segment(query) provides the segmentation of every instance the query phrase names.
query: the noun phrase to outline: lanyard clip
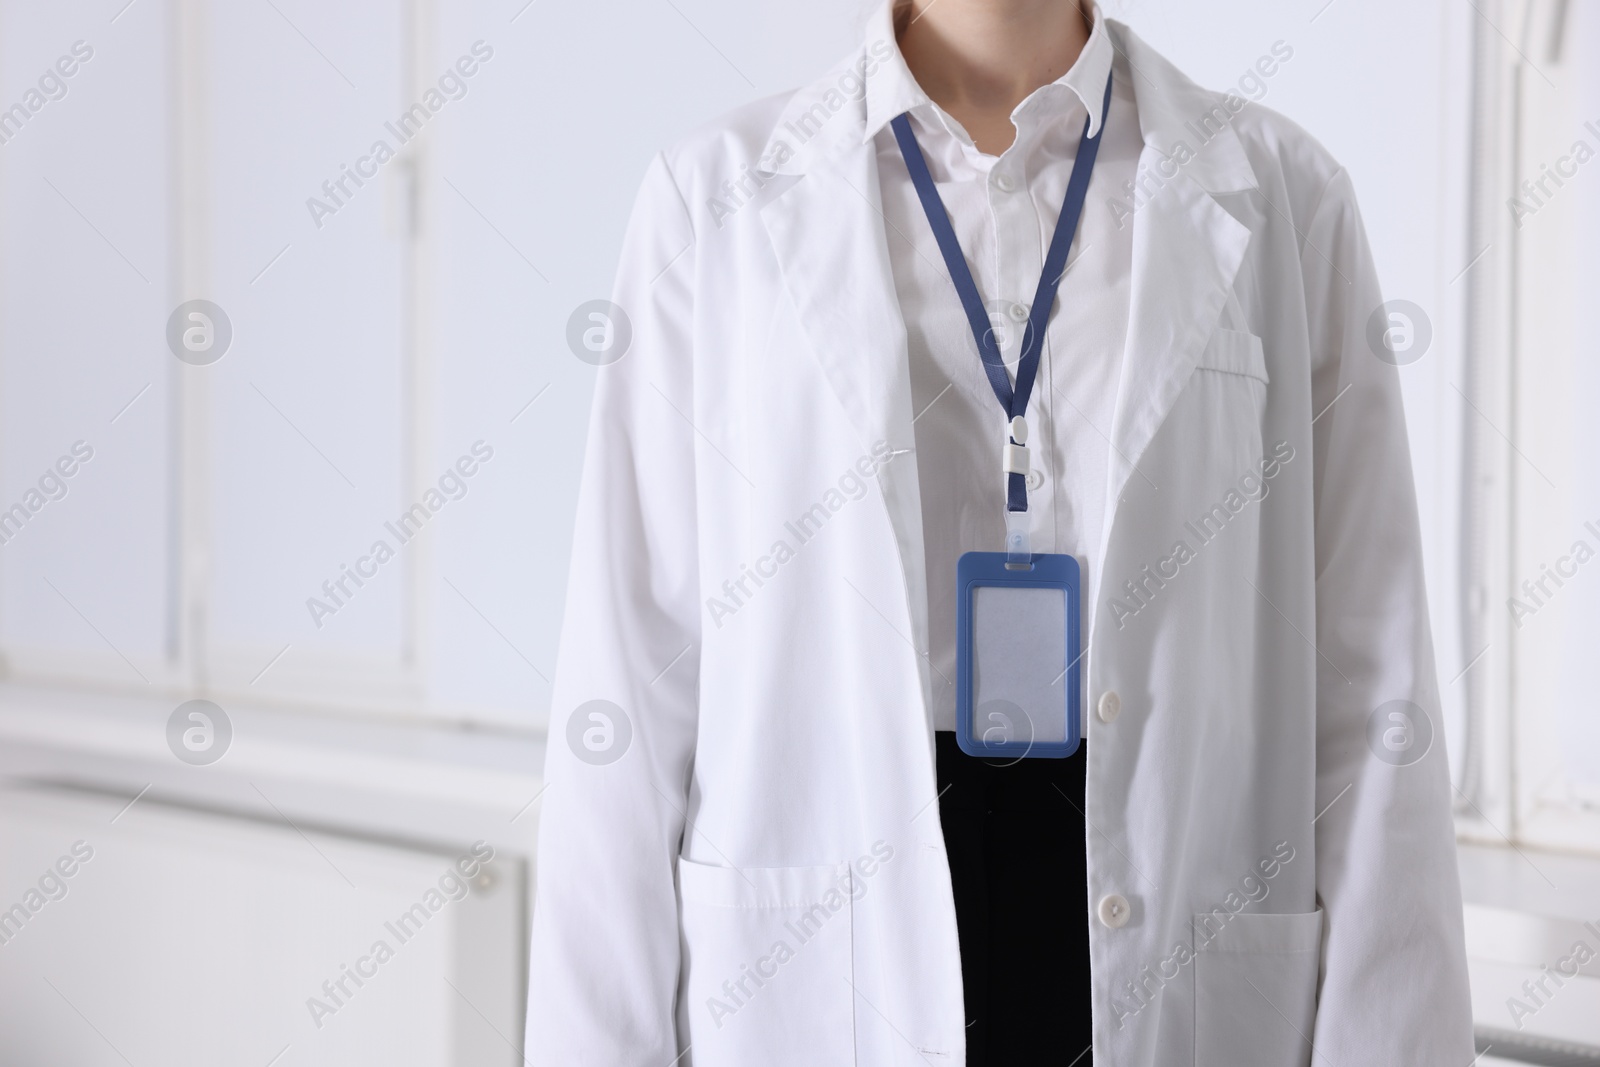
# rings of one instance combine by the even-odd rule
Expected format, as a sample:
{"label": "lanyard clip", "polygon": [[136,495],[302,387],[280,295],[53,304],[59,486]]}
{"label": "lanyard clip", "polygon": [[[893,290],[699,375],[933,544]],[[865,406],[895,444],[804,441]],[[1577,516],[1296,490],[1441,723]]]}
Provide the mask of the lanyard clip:
{"label": "lanyard clip", "polygon": [[1003,472],[1008,475],[1015,474],[1026,476],[1030,468],[1030,458],[1028,449],[1024,446],[1008,442],[1003,446],[1002,457]]}
{"label": "lanyard clip", "polygon": [[1008,507],[1006,511],[1006,546],[1008,566],[1028,565],[1031,561],[1030,536],[1030,519],[1026,506],[1026,491],[1021,480],[1025,479],[1031,468],[1029,452],[1026,446],[1028,438],[1028,427],[1023,415],[1012,417],[1008,426],[1008,435],[1002,449],[1002,469],[1008,488]]}
{"label": "lanyard clip", "polygon": [[1020,474],[1026,477],[1031,468],[1029,452],[1026,447],[1028,436],[1028,425],[1021,415],[1012,418],[1008,426],[1008,437],[1002,448],[1002,468],[1005,475]]}

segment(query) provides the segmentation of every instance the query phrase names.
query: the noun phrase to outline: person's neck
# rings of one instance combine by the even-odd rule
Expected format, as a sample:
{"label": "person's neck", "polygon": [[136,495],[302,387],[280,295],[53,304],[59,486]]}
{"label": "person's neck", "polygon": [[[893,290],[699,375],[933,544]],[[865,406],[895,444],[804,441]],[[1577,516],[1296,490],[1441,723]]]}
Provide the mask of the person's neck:
{"label": "person's neck", "polygon": [[930,98],[964,126],[981,151],[996,156],[1010,146],[1016,136],[1010,113],[1033,91],[1062,77],[1074,64],[1087,41],[1092,23],[1088,9],[1074,0],[915,0],[897,11],[896,23],[899,47],[912,74]]}

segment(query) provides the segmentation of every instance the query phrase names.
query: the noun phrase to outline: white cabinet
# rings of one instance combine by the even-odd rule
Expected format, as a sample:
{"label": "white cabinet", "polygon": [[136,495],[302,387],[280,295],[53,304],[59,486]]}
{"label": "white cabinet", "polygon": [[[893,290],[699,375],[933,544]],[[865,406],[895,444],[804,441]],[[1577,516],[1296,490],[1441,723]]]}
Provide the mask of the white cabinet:
{"label": "white cabinet", "polygon": [[239,818],[106,794],[41,789],[0,791],[0,1044],[6,1063],[122,1067],[128,1063],[212,1067],[220,1063],[391,1067],[517,1064],[522,1008],[524,863],[512,856],[478,862],[493,846],[432,849],[371,843],[316,830],[302,820]]}

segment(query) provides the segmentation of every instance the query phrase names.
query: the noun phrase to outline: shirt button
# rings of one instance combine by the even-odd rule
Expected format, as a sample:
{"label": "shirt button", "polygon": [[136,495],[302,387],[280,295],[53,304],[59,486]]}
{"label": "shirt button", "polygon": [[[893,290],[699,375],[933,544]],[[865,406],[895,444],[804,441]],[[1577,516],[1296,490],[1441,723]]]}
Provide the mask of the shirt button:
{"label": "shirt button", "polygon": [[1131,910],[1129,903],[1125,898],[1117,894],[1111,894],[1102,898],[1098,905],[1098,917],[1107,928],[1118,929],[1125,926],[1130,916]]}
{"label": "shirt button", "polygon": [[1029,471],[1026,477],[1026,486],[1031,491],[1035,491],[1039,489],[1043,486],[1045,479],[1043,473],[1036,469]]}
{"label": "shirt button", "polygon": [[1009,193],[1015,191],[1016,187],[1016,182],[1008,174],[1002,173],[995,177],[995,186],[1002,192]]}
{"label": "shirt button", "polygon": [[1120,698],[1116,692],[1107,690],[1100,696],[1097,706],[1097,715],[1101,721],[1108,724],[1112,722],[1119,716],[1121,709]]}
{"label": "shirt button", "polygon": [[1027,321],[1030,311],[1029,305],[1013,302],[1008,309],[1008,313],[1011,319],[1019,323]]}

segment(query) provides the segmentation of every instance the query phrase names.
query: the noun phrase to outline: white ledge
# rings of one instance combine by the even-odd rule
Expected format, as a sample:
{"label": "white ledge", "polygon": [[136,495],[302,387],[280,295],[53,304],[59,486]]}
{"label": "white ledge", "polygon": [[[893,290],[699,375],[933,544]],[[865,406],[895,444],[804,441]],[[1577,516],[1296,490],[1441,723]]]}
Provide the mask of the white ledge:
{"label": "white ledge", "polygon": [[542,787],[544,741],[531,735],[448,728],[433,724],[341,718],[268,706],[225,705],[234,735],[224,756],[209,766],[192,766],[179,760],[167,746],[166,724],[176,705],[171,700],[0,682],[0,777],[57,783],[134,797],[144,791],[139,802],[179,804],[360,836],[449,845],[483,838],[505,852],[529,854],[539,805],[530,803]]}

